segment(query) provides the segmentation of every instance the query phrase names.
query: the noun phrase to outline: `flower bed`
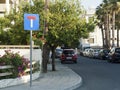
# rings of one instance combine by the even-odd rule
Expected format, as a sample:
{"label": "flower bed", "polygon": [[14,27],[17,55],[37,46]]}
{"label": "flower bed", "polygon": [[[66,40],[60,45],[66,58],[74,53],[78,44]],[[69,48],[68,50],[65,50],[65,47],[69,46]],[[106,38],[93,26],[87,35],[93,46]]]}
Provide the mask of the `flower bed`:
{"label": "flower bed", "polygon": [[[14,53],[10,50],[5,50],[5,54],[4,55],[0,57],[0,68],[1,66],[0,71],[0,79],[4,79],[13,78],[21,77],[27,75],[29,75],[30,69],[30,62],[27,58],[23,58],[25,57],[19,55],[19,52],[15,53]],[[33,73],[37,71],[39,71],[39,67],[40,67],[38,62],[36,62],[34,61],[32,65],[32,67]],[[10,68],[1,68],[7,66],[8,66],[9,64]]]}

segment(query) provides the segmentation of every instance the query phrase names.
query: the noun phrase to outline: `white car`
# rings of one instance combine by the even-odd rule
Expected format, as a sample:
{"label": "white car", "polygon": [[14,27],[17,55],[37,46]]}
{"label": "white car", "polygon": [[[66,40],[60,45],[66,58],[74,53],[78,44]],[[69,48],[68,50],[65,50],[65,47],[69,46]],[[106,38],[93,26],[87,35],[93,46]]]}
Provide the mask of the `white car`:
{"label": "white car", "polygon": [[90,53],[92,50],[90,47],[89,49],[85,49],[84,53],[83,51],[83,56],[85,56],[89,57]]}
{"label": "white car", "polygon": [[92,58],[98,58],[99,57],[99,53],[100,49],[93,49],[92,56]]}

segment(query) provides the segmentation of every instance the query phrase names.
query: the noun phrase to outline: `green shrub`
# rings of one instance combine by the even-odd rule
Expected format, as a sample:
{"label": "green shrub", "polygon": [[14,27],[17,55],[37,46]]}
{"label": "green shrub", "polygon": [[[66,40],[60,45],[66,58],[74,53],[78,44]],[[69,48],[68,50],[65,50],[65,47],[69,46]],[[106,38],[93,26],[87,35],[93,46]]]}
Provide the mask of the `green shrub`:
{"label": "green shrub", "polygon": [[13,73],[12,76],[9,77],[17,78],[15,77],[20,77],[28,73],[24,72],[25,69],[30,68],[28,64],[30,62],[27,58],[23,58],[25,57],[19,55],[19,51],[18,53],[14,53],[10,50],[5,50],[5,54],[1,57],[0,58],[0,66],[9,65],[13,66],[13,68],[11,69],[0,70],[0,72],[6,72],[4,71],[8,72],[8,71]]}

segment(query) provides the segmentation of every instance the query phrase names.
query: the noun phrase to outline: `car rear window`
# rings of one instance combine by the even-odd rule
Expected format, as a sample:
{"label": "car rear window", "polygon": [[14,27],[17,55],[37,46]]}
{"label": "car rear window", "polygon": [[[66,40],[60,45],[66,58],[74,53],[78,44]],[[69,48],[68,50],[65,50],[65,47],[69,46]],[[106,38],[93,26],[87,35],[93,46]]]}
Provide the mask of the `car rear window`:
{"label": "car rear window", "polygon": [[66,54],[74,54],[74,51],[72,50],[64,50],[63,53]]}

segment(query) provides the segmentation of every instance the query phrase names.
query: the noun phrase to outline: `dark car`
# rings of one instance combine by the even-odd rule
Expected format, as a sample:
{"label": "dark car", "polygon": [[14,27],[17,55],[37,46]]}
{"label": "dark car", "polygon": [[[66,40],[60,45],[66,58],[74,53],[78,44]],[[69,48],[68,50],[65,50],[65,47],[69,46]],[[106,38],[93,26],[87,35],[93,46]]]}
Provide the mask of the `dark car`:
{"label": "dark car", "polygon": [[116,47],[115,47],[111,49],[108,55],[108,61],[111,62],[116,62],[120,61],[120,48]]}
{"label": "dark car", "polygon": [[108,53],[111,51],[108,49],[101,49],[99,52],[99,59],[105,60],[108,59]]}
{"label": "dark car", "polygon": [[56,58],[60,58],[61,55],[63,50],[61,49],[56,49],[55,52],[55,56]]}
{"label": "dark car", "polygon": [[61,63],[64,63],[66,61],[71,61],[75,63],[77,63],[77,55],[74,50],[75,49],[63,49],[63,51],[61,57],[60,56]]}

